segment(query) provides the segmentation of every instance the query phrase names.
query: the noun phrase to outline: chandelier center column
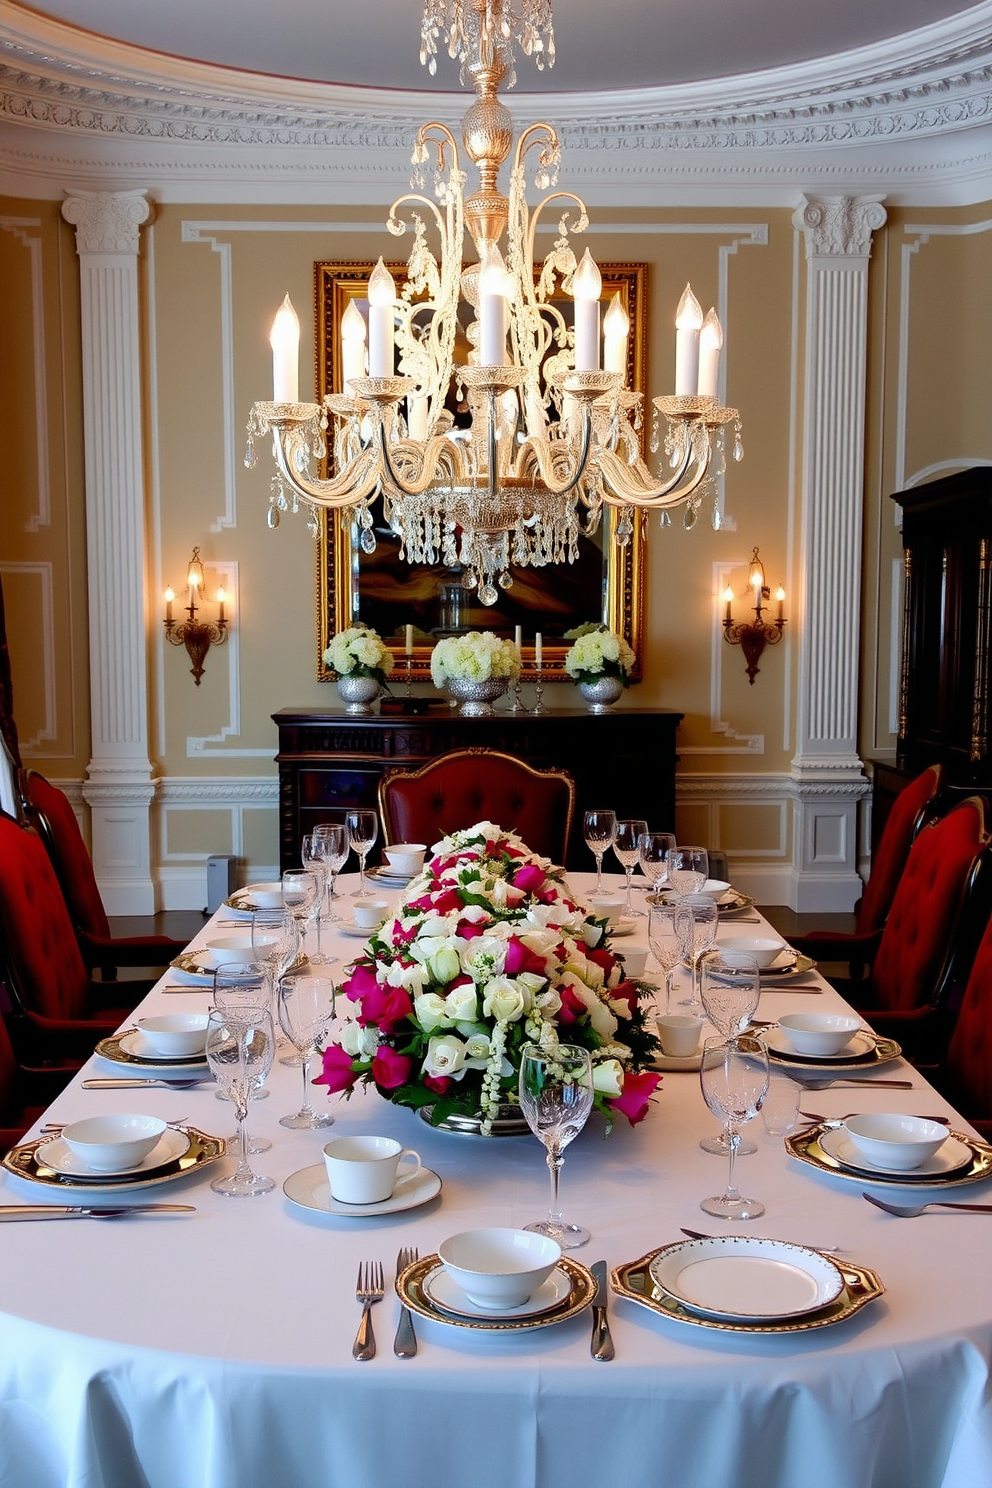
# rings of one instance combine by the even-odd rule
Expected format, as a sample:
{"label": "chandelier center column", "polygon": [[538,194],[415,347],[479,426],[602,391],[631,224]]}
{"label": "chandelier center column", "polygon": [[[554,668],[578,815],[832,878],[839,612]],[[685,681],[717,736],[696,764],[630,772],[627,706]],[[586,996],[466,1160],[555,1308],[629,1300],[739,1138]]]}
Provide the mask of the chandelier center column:
{"label": "chandelier center column", "polygon": [[91,758],[83,793],[91,809],[93,861],[105,906],[110,914],[148,914],[155,910],[150,841],[150,807],[155,792],[148,746],[148,702],[146,660],[145,541],[138,267],[139,231],[152,212],[143,190],[111,193],[80,191],[69,194],[61,207],[64,218],[75,227],[80,268],[91,717]]}
{"label": "chandelier center column", "polygon": [[857,802],[867,789],[858,749],[861,606],[860,602],[867,344],[868,270],[873,232],[885,225],[886,211],[877,197],[801,198],[793,223],[804,236],[807,257],[800,571],[803,602],[800,649],[797,751],[791,767],[796,785],[793,858],[796,909],[851,910],[862,889],[857,873]]}

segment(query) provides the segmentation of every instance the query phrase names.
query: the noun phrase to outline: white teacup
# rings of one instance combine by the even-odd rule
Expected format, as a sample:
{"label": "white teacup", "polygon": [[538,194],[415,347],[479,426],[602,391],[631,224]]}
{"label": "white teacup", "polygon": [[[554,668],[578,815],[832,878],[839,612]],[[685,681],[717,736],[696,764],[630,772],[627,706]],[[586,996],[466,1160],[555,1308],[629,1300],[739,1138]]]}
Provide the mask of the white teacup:
{"label": "white teacup", "polygon": [[588,896],[588,904],[591,911],[598,917],[607,918],[611,929],[616,927],[620,922],[622,915],[625,901],[622,897],[599,895]]}
{"label": "white teacup", "polygon": [[355,924],[362,928],[377,929],[383,922],[390,906],[384,899],[355,899],[353,908]]}
{"label": "white teacup", "polygon": [[703,1020],[696,1016],[676,1014],[663,1014],[658,1016],[656,1021],[663,1052],[667,1057],[686,1058],[694,1056],[698,1049]]}
{"label": "white teacup", "polygon": [[648,952],[646,948],[633,946],[625,949],[621,954],[625,977],[640,978],[645,974]]}
{"label": "white teacup", "polygon": [[[399,1141],[379,1136],[356,1136],[333,1139],[325,1145],[323,1151],[332,1196],[339,1202],[364,1205],[382,1202],[389,1198],[400,1180],[414,1177],[422,1168],[420,1156],[415,1150],[401,1147]],[[403,1157],[412,1158],[413,1164],[400,1173],[399,1166]]]}

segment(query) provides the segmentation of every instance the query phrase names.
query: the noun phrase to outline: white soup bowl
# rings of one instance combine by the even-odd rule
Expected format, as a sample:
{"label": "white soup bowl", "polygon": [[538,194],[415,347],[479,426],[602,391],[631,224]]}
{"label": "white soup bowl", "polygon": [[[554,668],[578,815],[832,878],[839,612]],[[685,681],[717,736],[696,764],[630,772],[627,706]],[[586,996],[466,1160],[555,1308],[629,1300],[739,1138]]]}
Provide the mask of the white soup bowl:
{"label": "white soup bowl", "polygon": [[768,937],[721,937],[715,948],[724,953],[731,964],[734,953],[742,953],[754,957],[760,969],[767,969],[772,965],[786,948],[785,942]]}
{"label": "white soup bowl", "polygon": [[895,1113],[865,1113],[847,1118],[843,1124],[851,1141],[863,1158],[877,1167],[905,1171],[918,1168],[935,1153],[947,1138],[947,1127],[925,1118]]}
{"label": "white soup bowl", "polygon": [[204,1053],[208,1018],[205,1013],[176,1013],[156,1016],[137,1020],[136,1025],[154,1052],[164,1058],[198,1055]]}
{"label": "white soup bowl", "polygon": [[499,1311],[523,1305],[549,1276],[561,1257],[561,1249],[557,1242],[538,1234],[507,1228],[484,1228],[459,1233],[445,1240],[438,1248],[438,1253],[448,1272],[473,1303],[490,1310]]}
{"label": "white soup bowl", "polygon": [[388,846],[384,848],[385,856],[391,868],[401,874],[408,873],[411,877],[420,872],[423,866],[427,849],[425,844],[402,843]]}
{"label": "white soup bowl", "polygon": [[107,1114],[84,1119],[66,1126],[62,1133],[63,1140],[77,1158],[93,1171],[113,1173],[136,1166],[153,1150],[168,1126],[163,1119],[141,1114]]}
{"label": "white soup bowl", "polygon": [[779,1027],[797,1053],[810,1057],[830,1057],[841,1053],[862,1026],[857,1017],[840,1014],[793,1013],[783,1015],[778,1019]]}
{"label": "white soup bowl", "polygon": [[250,934],[241,934],[220,937],[206,941],[205,949],[210,952],[215,965],[244,964],[255,961],[256,955]]}
{"label": "white soup bowl", "polygon": [[282,886],[281,882],[265,882],[247,886],[243,892],[246,897],[259,908],[270,909],[278,909],[283,907]]}

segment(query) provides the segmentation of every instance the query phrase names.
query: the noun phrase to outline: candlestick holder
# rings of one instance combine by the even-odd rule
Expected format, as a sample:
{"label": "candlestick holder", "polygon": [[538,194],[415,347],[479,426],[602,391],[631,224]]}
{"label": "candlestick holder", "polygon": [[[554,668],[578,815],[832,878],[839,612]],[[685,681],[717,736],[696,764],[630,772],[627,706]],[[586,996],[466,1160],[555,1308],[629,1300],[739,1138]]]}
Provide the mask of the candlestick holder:
{"label": "candlestick holder", "polygon": [[412,656],[407,653],[406,660],[406,672],[405,695],[409,699],[412,695]]}
{"label": "candlestick holder", "polygon": [[512,714],[518,714],[525,711],[522,701],[522,685],[518,677],[514,685],[510,704],[507,711]]}
{"label": "candlestick holder", "polygon": [[535,706],[529,710],[531,714],[543,714],[549,711],[543,706],[543,695],[544,689],[540,674],[538,674],[535,683]]}

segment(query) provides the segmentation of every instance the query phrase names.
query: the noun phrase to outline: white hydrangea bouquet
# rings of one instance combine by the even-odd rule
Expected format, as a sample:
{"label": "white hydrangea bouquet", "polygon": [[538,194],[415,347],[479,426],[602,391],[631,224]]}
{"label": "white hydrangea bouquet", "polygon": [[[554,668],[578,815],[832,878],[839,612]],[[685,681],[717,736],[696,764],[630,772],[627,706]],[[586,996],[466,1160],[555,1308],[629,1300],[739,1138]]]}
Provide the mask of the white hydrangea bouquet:
{"label": "white hydrangea bouquet", "polygon": [[531,852],[518,836],[488,821],[438,842],[422,874],[410,884],[406,904],[374,934],[341,988],[349,1003],[339,1041],[325,1050],[319,1083],[349,1095],[357,1083],[374,1084],[386,1099],[414,1108],[429,1106],[435,1126],[455,1114],[482,1118],[482,1132],[488,1135],[501,1108],[516,1105],[521,1046],[529,1040],[552,1052],[559,1041],[583,1044],[592,1056],[595,1102],[610,1120],[619,1111],[633,1124],[642,1120],[661,1077],[647,1069],[660,1047],[648,1027],[637,984],[624,980],[622,965],[608,947],[606,922],[571,900],[548,860]]}
{"label": "white hydrangea bouquet", "polygon": [[494,679],[516,680],[520,673],[520,655],[511,641],[502,639],[492,632],[473,632],[440,640],[431,652],[431,675],[435,686],[441,690],[447,680],[478,682]]}
{"label": "white hydrangea bouquet", "polygon": [[591,625],[580,627],[575,633],[576,639],[566,654],[564,662],[565,670],[578,683],[593,683],[605,676],[618,678],[625,687],[629,686],[629,676],[635,661],[634,651],[623,638],[604,625]]}
{"label": "white hydrangea bouquet", "polygon": [[338,676],[364,677],[371,678],[383,686],[394,665],[394,658],[375,630],[361,625],[355,625],[337,633],[323,654],[323,660]]}

